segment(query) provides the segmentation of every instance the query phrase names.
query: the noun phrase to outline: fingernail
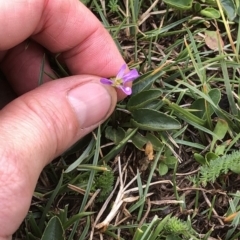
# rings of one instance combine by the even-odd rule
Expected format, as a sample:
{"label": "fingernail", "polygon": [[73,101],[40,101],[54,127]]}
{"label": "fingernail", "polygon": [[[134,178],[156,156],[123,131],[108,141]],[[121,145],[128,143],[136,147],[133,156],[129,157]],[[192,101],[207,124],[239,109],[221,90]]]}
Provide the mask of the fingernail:
{"label": "fingernail", "polygon": [[111,107],[111,97],[107,90],[100,84],[94,83],[86,83],[77,87],[69,91],[68,96],[69,102],[76,114],[81,128],[86,128],[98,123],[104,119],[107,115]]}

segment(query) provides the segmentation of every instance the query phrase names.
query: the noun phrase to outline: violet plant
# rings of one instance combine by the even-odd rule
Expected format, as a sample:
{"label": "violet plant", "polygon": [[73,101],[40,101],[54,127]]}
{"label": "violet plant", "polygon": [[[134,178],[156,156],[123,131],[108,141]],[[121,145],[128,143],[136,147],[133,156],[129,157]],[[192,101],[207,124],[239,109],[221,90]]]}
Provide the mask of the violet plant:
{"label": "violet plant", "polygon": [[100,81],[101,83],[113,86],[114,87],[121,89],[126,95],[130,95],[132,94],[132,90],[131,87],[127,86],[127,84],[125,83],[129,82],[134,81],[139,75],[138,71],[135,69],[130,70],[128,73],[125,73],[127,66],[125,63],[120,69],[116,77],[112,78],[101,78]]}

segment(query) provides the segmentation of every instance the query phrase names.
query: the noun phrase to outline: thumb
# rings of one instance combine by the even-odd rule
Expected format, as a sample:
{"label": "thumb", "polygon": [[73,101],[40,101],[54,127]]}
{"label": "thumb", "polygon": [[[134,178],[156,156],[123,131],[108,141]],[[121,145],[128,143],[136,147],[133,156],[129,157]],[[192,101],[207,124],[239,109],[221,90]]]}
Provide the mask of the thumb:
{"label": "thumb", "polygon": [[114,89],[101,84],[98,77],[90,76],[74,76],[49,82],[25,94],[13,101],[0,111],[0,157],[0,240],[8,239],[20,225],[27,212],[36,183],[40,173],[45,165],[72,145],[79,139],[94,129],[110,115],[114,108],[116,103],[116,94]]}

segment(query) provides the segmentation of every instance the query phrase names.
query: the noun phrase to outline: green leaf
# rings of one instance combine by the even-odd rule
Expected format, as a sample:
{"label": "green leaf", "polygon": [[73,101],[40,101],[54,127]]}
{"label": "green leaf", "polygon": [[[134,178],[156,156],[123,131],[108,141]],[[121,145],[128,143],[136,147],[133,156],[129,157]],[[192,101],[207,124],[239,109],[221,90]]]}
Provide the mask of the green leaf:
{"label": "green leaf", "polygon": [[64,209],[59,209],[59,212],[58,216],[63,226],[64,226],[64,225],[68,220],[68,209],[69,205],[68,204],[64,206]]}
{"label": "green leaf", "polygon": [[[85,224],[83,225],[85,225],[83,230],[81,230],[81,237],[80,235],[79,240],[83,240],[88,238],[86,237],[89,232],[90,232],[91,222],[89,215],[86,219]],[[70,240],[69,238],[68,240]]]}
{"label": "green leaf", "polygon": [[222,140],[225,136],[228,130],[228,124],[225,120],[221,119],[219,119],[218,118],[217,123],[213,132],[218,136],[218,139],[215,139],[215,137],[213,137],[214,141],[217,140]]}
{"label": "green leaf", "polygon": [[71,226],[71,225],[82,218],[87,216],[92,215],[95,213],[93,212],[82,212],[80,213],[79,213],[73,216],[65,223],[63,227],[65,230]]}
{"label": "green leaf", "polygon": [[201,4],[197,2],[196,1],[193,5],[193,10],[196,12],[200,12],[202,8]]}
{"label": "green leaf", "polygon": [[129,100],[127,104],[127,109],[131,111],[136,109],[145,107],[148,104],[159,98],[162,94],[162,91],[158,89],[152,89],[144,91],[138,93],[138,94],[132,96]]}
{"label": "green leaf", "polygon": [[149,90],[154,82],[162,75],[164,74],[164,71],[159,71],[162,69],[161,66],[154,71],[150,73],[147,73],[141,76],[136,80],[133,82],[133,86],[132,91],[133,91],[132,95],[134,95],[145,90]]}
{"label": "green leaf", "polygon": [[105,131],[105,136],[106,138],[111,140],[116,144],[117,144],[125,137],[125,133],[124,129],[123,129],[119,127],[116,129],[110,126],[108,126]]}
{"label": "green leaf", "polygon": [[205,160],[206,158],[207,162],[209,162],[218,158],[218,157],[215,153],[211,152],[209,152],[205,155]]}
{"label": "green leaf", "polygon": [[200,13],[200,14],[204,16],[212,19],[217,19],[221,17],[219,16],[221,16],[219,11],[214,8],[208,7],[206,8],[201,10]]}
{"label": "green leaf", "polygon": [[86,148],[85,147],[89,145],[91,140],[93,139],[95,140],[92,135],[91,133],[89,134],[86,135],[86,136],[82,138],[78,141],[66,151],[61,155],[64,157],[66,157],[77,152],[82,151]]}
{"label": "green leaf", "polygon": [[215,151],[215,153],[217,156],[222,155],[224,154],[226,147],[226,145],[222,144],[224,145],[220,145],[216,146]]}
{"label": "green leaf", "polygon": [[63,182],[63,173],[62,173],[58,183],[51,195],[51,196],[48,201],[45,207],[40,220],[39,223],[39,228],[42,230],[44,226],[46,217],[47,217],[47,213],[48,213],[55,198],[59,192]]}
{"label": "green leaf", "polygon": [[138,109],[134,111],[133,112],[132,114],[134,119],[131,119],[131,123],[135,126],[141,128],[139,129],[156,131],[163,130],[170,130],[177,129],[181,128],[181,124],[175,119],[165,114],[155,110],[142,108],[143,109]]}
{"label": "green leaf", "polygon": [[147,142],[148,141],[145,136],[141,135],[138,131],[136,134],[134,134],[132,138],[131,137],[132,142],[135,146],[137,148],[140,150],[144,150],[143,147]]}
{"label": "green leaf", "polygon": [[179,1],[173,0],[164,0],[162,1],[169,5],[177,9],[182,10],[186,10],[191,8],[192,6],[193,0],[177,0]]}
{"label": "green leaf", "polygon": [[151,142],[152,145],[154,150],[157,151],[161,151],[161,150],[163,146],[162,142],[153,134],[149,133],[146,134],[146,139]]}
{"label": "green leaf", "polygon": [[171,216],[171,214],[167,215],[164,219],[161,219],[161,220],[155,229],[151,238],[151,240],[155,240],[159,238],[158,237],[163,230],[165,225],[168,221]]}
{"label": "green leaf", "polygon": [[134,234],[133,239],[134,240],[138,240],[142,239],[142,234],[143,236],[144,231],[143,231],[139,228],[137,228]]}
{"label": "green leaf", "polygon": [[87,147],[77,160],[76,160],[70,165],[68,167],[65,171],[65,173],[68,173],[75,169],[89,156],[90,152],[92,149],[95,143],[95,141],[92,137],[92,139],[88,146]]}
{"label": "green leaf", "polygon": [[138,129],[136,128],[134,129],[130,129],[132,130],[127,131],[126,136],[125,138],[120,141],[122,142],[118,142],[120,143],[114,147],[110,152],[101,159],[101,162],[107,162],[111,159],[115,157],[122,149],[128,141],[128,140],[132,138],[132,137],[136,132]]}
{"label": "green leaf", "polygon": [[[206,110],[205,106],[206,102],[203,98],[199,98],[191,105],[191,109],[195,109],[196,111],[193,112],[193,114],[200,118],[204,118],[205,119],[207,117],[204,117]],[[211,99],[215,105],[218,105],[220,101],[221,97],[221,93],[219,89],[211,89],[208,94]],[[214,112],[214,111],[210,104],[207,102],[208,106],[209,104],[209,109],[208,111],[210,115],[211,116]]]}
{"label": "green leaf", "polygon": [[158,100],[155,100],[145,105],[144,108],[152,109],[157,110],[159,110],[164,104],[162,100],[156,99]]}
{"label": "green leaf", "polygon": [[237,11],[236,6],[235,6],[233,1],[231,0],[220,0],[221,5],[222,7],[225,11],[230,21],[233,21],[236,17]]}
{"label": "green leaf", "polygon": [[159,174],[162,176],[166,175],[168,171],[168,167],[165,163],[161,162],[158,167]]}
{"label": "green leaf", "polygon": [[155,215],[151,221],[148,225],[142,225],[141,229],[142,229],[144,234],[143,234],[141,238],[142,240],[145,239],[149,239],[149,235],[150,237],[152,233],[152,228],[155,226],[158,221],[158,217]]}
{"label": "green leaf", "polygon": [[194,153],[194,157],[196,161],[202,165],[206,164],[206,159],[201,155],[197,153]]}
{"label": "green leaf", "polygon": [[190,108],[191,109],[195,110],[191,112],[193,113],[191,114],[193,114],[198,117],[201,118],[204,116],[205,112],[205,100],[202,98],[198,98],[200,99],[195,100],[192,104]]}
{"label": "green leaf", "polygon": [[171,166],[175,165],[177,162],[178,161],[176,157],[172,156],[165,156],[164,160],[163,161],[166,165]]}
{"label": "green leaf", "polygon": [[230,145],[228,144],[232,141],[230,140],[228,140],[224,142],[219,145],[217,145],[215,149],[215,153],[217,156],[224,155],[225,151],[225,149]]}
{"label": "green leaf", "polygon": [[221,119],[219,119],[218,118],[217,123],[215,127],[213,132],[216,134],[213,136],[213,139],[211,143],[210,151],[212,151],[215,144],[217,140],[222,140],[225,136],[227,133],[229,128],[228,124],[225,120]]}
{"label": "green leaf", "polygon": [[217,7],[217,5],[216,0],[202,0],[200,1],[204,3],[204,4],[213,6]]}
{"label": "green leaf", "polygon": [[40,230],[38,225],[37,222],[36,222],[32,212],[29,212],[29,217],[28,215],[29,222],[30,228],[31,226],[31,231],[33,234],[35,236],[39,238],[42,236],[42,231]]}
{"label": "green leaf", "polygon": [[221,91],[218,89],[213,89],[211,90],[210,90],[208,94],[209,94],[209,96],[212,100],[215,105],[218,105],[221,99]]}
{"label": "green leaf", "polygon": [[62,225],[58,217],[55,216],[51,218],[46,227],[42,237],[41,240],[63,240],[65,239],[64,234],[64,230]]}
{"label": "green leaf", "polygon": [[205,124],[205,121],[202,119],[198,117],[197,117],[188,110],[190,109],[185,109],[179,106],[178,104],[170,102],[169,100],[165,98],[163,101],[165,103],[166,103],[171,110],[174,110],[174,113],[179,117],[183,119],[184,119],[184,121],[190,122],[190,121],[202,126],[206,125]]}

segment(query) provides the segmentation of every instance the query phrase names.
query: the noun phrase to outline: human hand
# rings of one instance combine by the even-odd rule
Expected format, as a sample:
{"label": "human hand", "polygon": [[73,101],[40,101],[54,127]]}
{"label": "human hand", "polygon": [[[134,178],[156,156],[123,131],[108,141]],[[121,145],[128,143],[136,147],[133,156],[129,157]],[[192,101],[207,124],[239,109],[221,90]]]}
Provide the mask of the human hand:
{"label": "human hand", "polygon": [[[110,77],[116,75],[118,71],[124,62],[109,34],[91,12],[81,3],[77,0],[52,0],[16,1],[0,1],[0,68],[18,97],[14,100],[11,99],[6,81],[0,81],[0,104],[4,105],[11,100],[13,100],[0,111],[0,221],[0,240],[11,239],[12,235],[17,229],[26,215],[30,204],[32,195],[38,178],[44,166],[67,149],[80,138],[93,130],[111,114],[118,99],[123,98],[123,93],[116,94],[114,88],[100,84],[100,77]],[[37,88],[40,67],[45,48],[55,54],[61,52],[61,59],[67,66],[73,76],[52,81],[46,74],[43,79],[46,83]],[[47,59],[45,65],[45,72],[53,74]]]}

